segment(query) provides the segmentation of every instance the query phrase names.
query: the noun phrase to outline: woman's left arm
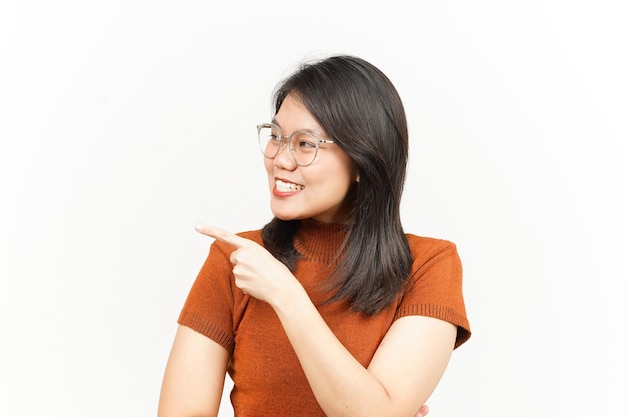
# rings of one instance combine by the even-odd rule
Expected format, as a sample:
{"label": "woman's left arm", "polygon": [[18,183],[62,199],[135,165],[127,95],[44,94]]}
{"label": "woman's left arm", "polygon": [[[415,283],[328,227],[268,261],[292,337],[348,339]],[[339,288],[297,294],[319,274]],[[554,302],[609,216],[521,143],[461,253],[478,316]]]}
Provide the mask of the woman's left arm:
{"label": "woman's left arm", "polygon": [[432,393],[444,372],[454,347],[457,331],[456,326],[438,319],[421,316],[405,316],[395,321],[379,346],[368,368],[363,367],[341,343],[328,326],[298,281],[287,268],[257,243],[211,226],[199,225],[197,231],[228,243],[236,248],[231,257],[236,285],[252,296],[268,303],[273,307],[298,358],[318,403],[329,417],[358,416],[392,416],[413,417]]}
{"label": "woman's left arm", "polygon": [[456,326],[438,319],[421,316],[406,316],[397,320],[391,327],[378,348],[368,368],[364,368],[336,338],[306,294],[289,299],[282,304],[273,306],[297,355],[318,402],[328,416],[413,416],[426,401],[436,387],[446,368],[453,350],[457,332]]}

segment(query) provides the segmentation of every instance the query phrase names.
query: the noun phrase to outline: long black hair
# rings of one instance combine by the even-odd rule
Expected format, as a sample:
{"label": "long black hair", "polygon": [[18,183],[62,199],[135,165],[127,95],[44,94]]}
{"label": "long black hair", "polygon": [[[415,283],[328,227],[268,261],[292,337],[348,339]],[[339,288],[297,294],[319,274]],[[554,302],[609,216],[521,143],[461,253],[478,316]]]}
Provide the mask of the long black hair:
{"label": "long black hair", "polygon": [[[303,104],[325,131],[352,159],[358,167],[359,181],[352,195],[354,199],[344,244],[344,253],[328,281],[334,294],[328,301],[348,299],[353,310],[372,315],[389,305],[397,295],[409,277],[412,259],[409,247],[400,220],[400,201],[405,179],[408,156],[408,130],[403,104],[394,86],[384,73],[367,61],[354,56],[338,55],[318,61],[306,63],[277,86],[274,93],[273,110],[276,115],[287,95],[291,95]],[[298,230],[299,220],[284,221],[276,217],[262,229],[264,244],[272,254],[293,270],[298,254],[294,247],[293,239]]]}

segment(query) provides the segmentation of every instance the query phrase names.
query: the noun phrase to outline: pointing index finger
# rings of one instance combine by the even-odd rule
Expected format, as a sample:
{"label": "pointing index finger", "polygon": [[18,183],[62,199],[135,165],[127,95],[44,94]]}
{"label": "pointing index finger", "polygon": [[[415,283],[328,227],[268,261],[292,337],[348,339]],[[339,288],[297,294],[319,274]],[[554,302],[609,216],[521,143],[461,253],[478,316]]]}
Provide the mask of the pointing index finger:
{"label": "pointing index finger", "polygon": [[211,237],[215,239],[229,244],[238,249],[247,244],[248,239],[243,238],[234,234],[230,232],[207,224],[200,223],[195,226],[195,230],[207,236]]}

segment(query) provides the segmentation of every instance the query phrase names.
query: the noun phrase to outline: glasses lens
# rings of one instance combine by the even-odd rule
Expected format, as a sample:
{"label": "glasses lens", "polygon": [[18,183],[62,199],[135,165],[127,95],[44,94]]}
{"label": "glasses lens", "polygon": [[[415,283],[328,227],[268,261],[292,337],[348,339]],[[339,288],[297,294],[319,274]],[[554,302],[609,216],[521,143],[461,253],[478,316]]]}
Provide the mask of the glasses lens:
{"label": "glasses lens", "polygon": [[258,128],[258,133],[259,145],[261,150],[265,157],[270,158],[274,158],[277,154],[280,148],[279,133],[267,125],[263,125]]}
{"label": "glasses lens", "polygon": [[297,164],[301,166],[307,166],[313,163],[317,154],[319,142],[314,136],[306,132],[297,132],[291,137],[290,150]]}
{"label": "glasses lens", "polygon": [[[299,131],[293,133],[289,140],[289,152],[298,166],[307,166],[313,163],[316,157],[319,146],[319,141],[315,136],[304,131]],[[266,124],[258,126],[258,139],[260,148],[265,157],[271,159],[276,157],[279,153],[285,137],[280,138],[280,133],[277,128],[270,124]]]}

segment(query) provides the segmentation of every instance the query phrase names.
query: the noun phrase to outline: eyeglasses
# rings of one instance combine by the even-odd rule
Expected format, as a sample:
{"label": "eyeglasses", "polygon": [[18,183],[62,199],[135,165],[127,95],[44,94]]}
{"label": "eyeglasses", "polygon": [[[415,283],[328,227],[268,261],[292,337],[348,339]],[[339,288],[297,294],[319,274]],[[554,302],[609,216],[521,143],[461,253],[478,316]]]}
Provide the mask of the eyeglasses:
{"label": "eyeglasses", "polygon": [[335,143],[331,140],[318,138],[312,132],[305,130],[299,130],[294,132],[288,136],[283,135],[279,127],[271,123],[265,123],[257,126],[259,145],[264,156],[269,159],[274,159],[278,154],[284,144],[288,144],[289,151],[296,165],[303,167],[311,165],[314,161],[317,155],[320,143]]}

